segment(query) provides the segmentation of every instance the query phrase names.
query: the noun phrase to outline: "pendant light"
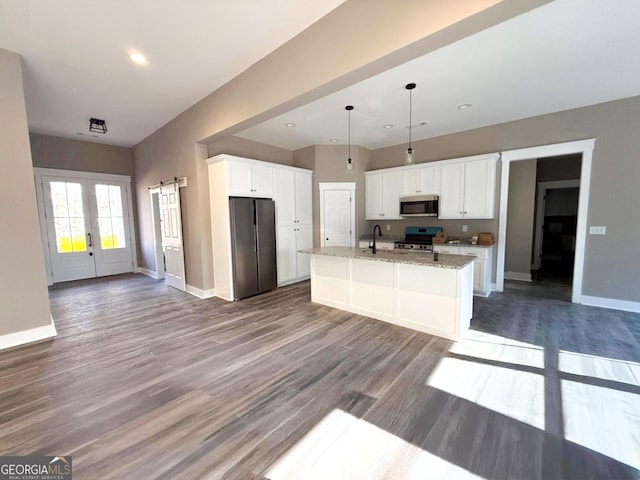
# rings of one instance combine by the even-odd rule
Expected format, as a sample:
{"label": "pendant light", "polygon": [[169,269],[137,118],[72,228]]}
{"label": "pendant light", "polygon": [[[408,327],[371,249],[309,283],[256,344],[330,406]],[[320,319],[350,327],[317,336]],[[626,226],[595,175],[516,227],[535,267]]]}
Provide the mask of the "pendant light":
{"label": "pendant light", "polygon": [[347,105],[344,109],[348,111],[348,158],[346,162],[346,166],[347,170],[352,170],[353,168],[353,162],[351,156],[351,138],[350,134],[351,122],[351,111],[355,108],[351,105]]}
{"label": "pendant light", "polygon": [[405,87],[409,92],[409,141],[408,148],[406,154],[406,165],[414,164],[413,151],[411,144],[412,116],[412,90],[416,87],[416,83],[408,83]]}

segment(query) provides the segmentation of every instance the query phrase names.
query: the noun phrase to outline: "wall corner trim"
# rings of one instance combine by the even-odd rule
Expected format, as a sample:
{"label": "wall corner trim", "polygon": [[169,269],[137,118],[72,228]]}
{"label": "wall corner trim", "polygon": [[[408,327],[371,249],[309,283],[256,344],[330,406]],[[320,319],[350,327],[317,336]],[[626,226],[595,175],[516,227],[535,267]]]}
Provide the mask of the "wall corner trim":
{"label": "wall corner trim", "polygon": [[611,309],[631,312],[640,313],[640,302],[629,301],[609,298],[583,295],[581,297],[581,303],[584,305]]}
{"label": "wall corner trim", "polygon": [[190,285],[186,285],[186,292],[201,299],[206,299],[211,298],[215,296],[215,289],[204,290]]}
{"label": "wall corner trim", "polygon": [[56,336],[57,332],[52,317],[51,320],[51,324],[30,329],[12,333],[0,336],[0,350],[11,348],[51,338]]}

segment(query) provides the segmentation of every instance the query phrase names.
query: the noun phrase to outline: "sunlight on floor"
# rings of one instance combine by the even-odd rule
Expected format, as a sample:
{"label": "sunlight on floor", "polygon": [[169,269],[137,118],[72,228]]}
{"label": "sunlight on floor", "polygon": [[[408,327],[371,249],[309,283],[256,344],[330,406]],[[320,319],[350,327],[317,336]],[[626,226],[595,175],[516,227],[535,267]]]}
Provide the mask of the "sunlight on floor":
{"label": "sunlight on floor", "polygon": [[605,385],[594,385],[588,379],[572,381],[563,379],[561,383],[565,433],[566,439],[610,457],[640,470],[640,395],[633,392],[633,387],[640,387],[640,364],[632,362],[564,351],[559,351],[559,370],[563,373],[603,380]]}
{"label": "sunlight on floor", "polygon": [[506,338],[482,332],[470,330],[462,340],[453,344],[449,351],[452,353],[496,361],[539,368],[544,368],[544,350],[539,346]]}
{"label": "sunlight on floor", "polygon": [[358,480],[409,479],[422,480],[426,478],[433,479],[476,479],[481,478],[386,431],[368,422],[336,409],[326,416],[291,449],[273,465],[266,475],[269,480],[327,480]]}
{"label": "sunlight on floor", "polygon": [[544,407],[544,375],[540,374],[527,372],[454,358],[445,357],[440,362],[427,381],[427,385],[465,399],[484,407],[537,428],[544,430],[545,426]]}
{"label": "sunlight on floor", "polygon": [[[434,387],[540,429],[544,429],[544,350],[539,346],[482,332],[470,330],[463,340],[452,345],[450,353],[468,358],[446,357],[442,359],[427,381],[427,385]],[[532,368],[540,371],[531,372]]]}
{"label": "sunlight on floor", "polygon": [[640,364],[635,362],[625,361],[597,356],[565,351],[559,351],[559,370],[568,373],[625,383],[640,386]]}
{"label": "sunlight on floor", "polygon": [[561,384],[562,390],[565,436],[568,440],[603,454],[640,470],[640,398],[637,394],[576,382],[563,380]]}

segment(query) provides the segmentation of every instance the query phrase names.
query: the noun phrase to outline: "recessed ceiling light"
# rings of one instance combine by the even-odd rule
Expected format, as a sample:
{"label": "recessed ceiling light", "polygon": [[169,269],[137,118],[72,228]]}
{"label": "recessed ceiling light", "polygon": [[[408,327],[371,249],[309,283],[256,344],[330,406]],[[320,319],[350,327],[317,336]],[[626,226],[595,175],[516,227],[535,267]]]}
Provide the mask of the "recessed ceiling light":
{"label": "recessed ceiling light", "polygon": [[389,129],[394,128],[394,125],[392,124],[386,124],[382,126],[384,127],[382,128]]}
{"label": "recessed ceiling light", "polygon": [[473,106],[471,105],[473,104],[462,104],[457,107],[459,109],[467,109]]}
{"label": "recessed ceiling light", "polygon": [[134,52],[130,54],[130,59],[135,63],[141,65],[143,65],[147,63],[146,59],[142,53],[138,52]]}
{"label": "recessed ceiling light", "polygon": [[329,140],[331,141],[329,142],[334,143],[336,143],[340,140],[336,138],[333,138]]}
{"label": "recessed ceiling light", "polygon": [[289,128],[297,126],[296,125],[295,123],[287,122],[289,123],[285,123],[285,126]]}

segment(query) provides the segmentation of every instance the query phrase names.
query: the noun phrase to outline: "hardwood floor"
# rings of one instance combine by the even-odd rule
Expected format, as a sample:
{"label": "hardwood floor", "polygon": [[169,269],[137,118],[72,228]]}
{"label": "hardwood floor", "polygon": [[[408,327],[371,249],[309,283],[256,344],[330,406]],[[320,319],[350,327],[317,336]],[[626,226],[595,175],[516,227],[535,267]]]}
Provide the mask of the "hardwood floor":
{"label": "hardwood floor", "polygon": [[52,312],[60,335],[53,340],[0,353],[0,455],[73,455],[74,479],[146,478],[309,479],[501,478],[640,478],[640,315],[571,304],[553,297],[541,298],[515,282],[487,299],[475,297],[473,326],[464,340],[456,343],[311,303],[308,281],[232,304],[217,299],[201,300],[138,274],[60,285],[50,290]]}

